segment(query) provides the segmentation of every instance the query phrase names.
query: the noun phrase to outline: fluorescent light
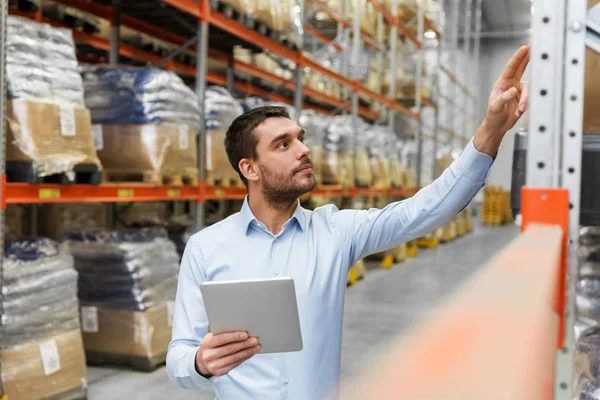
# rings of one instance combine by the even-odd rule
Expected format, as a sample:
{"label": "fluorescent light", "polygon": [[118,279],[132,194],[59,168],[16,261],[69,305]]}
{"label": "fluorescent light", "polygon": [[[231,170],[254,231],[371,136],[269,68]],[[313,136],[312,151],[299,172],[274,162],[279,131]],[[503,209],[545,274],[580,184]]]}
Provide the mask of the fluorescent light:
{"label": "fluorescent light", "polygon": [[429,39],[433,39],[436,38],[436,34],[433,30],[429,30],[424,33],[425,38]]}

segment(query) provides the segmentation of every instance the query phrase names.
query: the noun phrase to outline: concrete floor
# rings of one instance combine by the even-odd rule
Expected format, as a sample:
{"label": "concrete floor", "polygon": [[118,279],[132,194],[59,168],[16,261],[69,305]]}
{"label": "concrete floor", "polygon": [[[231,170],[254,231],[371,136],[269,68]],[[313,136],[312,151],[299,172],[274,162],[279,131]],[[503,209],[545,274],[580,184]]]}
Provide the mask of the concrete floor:
{"label": "concrete floor", "polygon": [[[485,228],[477,226],[474,232],[449,244],[445,244],[434,250],[422,250],[417,258],[388,270],[370,269],[365,280],[348,290],[346,298],[342,350],[342,395],[347,387],[344,383],[360,376],[366,367],[365,361],[382,345],[423,317],[468,276],[481,266],[518,234],[518,227]],[[165,369],[161,368],[153,373],[139,373],[121,369],[88,367],[89,400],[109,400],[163,398],[171,400],[213,400],[215,395],[209,392],[188,391],[181,389],[168,380]]]}

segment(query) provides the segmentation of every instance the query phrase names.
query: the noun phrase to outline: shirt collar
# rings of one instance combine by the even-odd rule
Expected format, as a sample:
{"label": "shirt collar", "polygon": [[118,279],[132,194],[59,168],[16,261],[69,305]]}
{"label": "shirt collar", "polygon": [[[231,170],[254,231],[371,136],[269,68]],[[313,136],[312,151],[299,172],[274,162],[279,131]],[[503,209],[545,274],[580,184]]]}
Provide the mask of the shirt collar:
{"label": "shirt collar", "polygon": [[[249,228],[253,222],[260,223],[256,218],[252,212],[249,206],[248,199],[248,195],[246,195],[243,205],[240,211],[239,218],[242,227],[247,235],[247,233]],[[301,206],[300,207],[300,202],[298,199],[298,203],[291,218],[284,224],[284,228],[288,226],[291,221],[296,220],[301,230],[304,231],[306,227],[305,215]]]}

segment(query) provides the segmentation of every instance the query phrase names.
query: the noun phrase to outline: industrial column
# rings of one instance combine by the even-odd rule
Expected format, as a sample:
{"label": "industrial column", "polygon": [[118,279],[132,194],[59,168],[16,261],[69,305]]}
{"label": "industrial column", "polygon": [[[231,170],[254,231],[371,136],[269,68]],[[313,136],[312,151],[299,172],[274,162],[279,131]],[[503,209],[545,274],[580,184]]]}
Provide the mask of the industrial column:
{"label": "industrial column", "polygon": [[[466,14],[465,18],[466,22],[465,31],[463,36],[464,60],[464,74],[463,83],[466,89],[468,85],[466,83],[470,81],[469,76],[472,71],[469,67],[471,57],[471,38],[472,16],[472,0],[466,0]],[[473,133],[471,132],[472,108],[472,98],[468,95],[465,89],[463,107],[464,107],[463,114],[464,118],[463,123],[463,132],[461,136],[463,140],[462,147],[464,147],[464,140],[469,140]]]}
{"label": "industrial column", "polygon": [[[396,55],[397,49],[398,29],[395,24],[392,23],[390,37],[390,49],[389,53],[390,61],[390,75],[389,98],[393,99],[394,103],[396,100]],[[390,109],[388,115],[388,125],[390,130],[395,133],[395,113],[393,109]],[[398,0],[392,0],[392,17],[396,22],[398,18]]]}
{"label": "industrial column", "polygon": [[[200,129],[198,137],[198,151],[197,149],[200,189],[201,195],[204,191],[205,171],[205,144],[206,132],[205,109],[205,94],[207,70],[208,42],[208,22],[203,18],[206,18],[206,13],[201,13],[202,16],[199,21],[197,34],[198,36],[196,67],[196,92],[201,112],[200,117]],[[204,228],[204,205],[202,200],[197,203],[195,209],[194,230],[198,231]],[[209,7],[208,0],[204,0],[199,2],[199,7]]]}
{"label": "industrial column", "polygon": [[[357,83],[359,78],[359,68],[360,36],[360,8],[361,0],[353,0],[354,12],[352,23],[352,49],[350,70],[351,74],[349,75],[355,83]],[[353,170],[353,175],[354,179],[353,186],[356,182],[357,170],[356,166],[357,156],[357,146],[358,126],[359,98],[356,85],[352,89],[352,123],[353,127],[352,144]],[[359,133],[364,135],[364,132]]]}
{"label": "industrial column", "polygon": [[[3,1],[0,7],[0,123],[0,172],[1,182],[0,197],[4,195],[4,190],[6,182],[5,168],[6,134],[4,121],[6,117],[6,95],[7,91],[6,76],[6,38],[8,10],[8,1]],[[4,243],[4,211],[5,199],[1,198],[0,203],[4,206],[0,208],[0,243]],[[3,261],[4,253],[0,254],[0,293],[2,293],[3,279]],[[0,295],[0,315],[3,315],[3,297]],[[2,321],[0,317],[0,341],[3,341],[2,336]],[[0,383],[0,397],[4,392]],[[2,371],[1,357],[0,359],[0,374]]]}
{"label": "industrial column", "polygon": [[[587,0],[569,0],[562,2],[550,2],[542,0],[533,0],[534,11],[532,23],[530,103],[528,133],[526,180],[528,188],[544,188],[551,192],[556,188],[568,188],[569,204],[569,238],[566,298],[565,326],[563,348],[557,351],[554,394],[556,400],[571,400],[574,392],[572,385],[574,360],[573,354],[575,303],[574,299],[577,270],[576,248],[579,234],[583,105],[585,53],[585,25]],[[542,202],[549,195],[542,192]]]}
{"label": "industrial column", "polygon": [[[423,55],[425,45],[417,49],[416,73],[415,94],[415,108],[417,113],[419,113],[417,136],[417,169],[416,174],[417,188],[421,187],[423,153],[423,134],[422,130],[423,126],[422,109],[421,87],[422,83]],[[418,0],[418,40],[420,43],[424,43],[424,0]]]}

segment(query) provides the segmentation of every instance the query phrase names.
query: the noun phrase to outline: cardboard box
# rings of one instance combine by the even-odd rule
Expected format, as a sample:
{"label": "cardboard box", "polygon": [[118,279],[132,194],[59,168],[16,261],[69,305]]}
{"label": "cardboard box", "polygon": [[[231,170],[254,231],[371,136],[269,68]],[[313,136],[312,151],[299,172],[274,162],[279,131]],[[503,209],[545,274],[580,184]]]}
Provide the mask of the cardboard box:
{"label": "cardboard box", "polygon": [[87,373],[81,333],[79,329],[62,333],[46,339],[32,342],[10,348],[2,351],[2,378],[4,393],[9,399],[30,400],[36,400],[50,398],[65,393],[73,392],[79,389],[83,395],[87,386]]}
{"label": "cardboard box", "polygon": [[91,127],[90,111],[85,108],[60,106],[55,104],[18,99],[8,102],[7,119],[7,138],[6,161],[36,161],[40,166],[40,170],[49,174],[68,172],[75,164],[95,164],[100,165],[96,152]]}
{"label": "cardboard box", "polygon": [[102,144],[98,150],[98,155],[105,169],[126,169],[144,171],[162,171],[166,154],[171,142],[170,129],[173,129],[170,124],[123,124],[121,125],[101,125]]}
{"label": "cardboard box", "polygon": [[180,175],[196,179],[198,174],[197,153],[197,132],[185,124],[162,123],[160,124],[138,124],[102,125],[97,128],[102,136],[102,146],[98,150],[98,155],[105,169],[110,170],[146,172],[153,172],[170,176]]}
{"label": "cardboard box", "polygon": [[93,308],[90,312],[88,308],[82,307],[82,325],[84,346],[87,353],[104,354],[111,356],[121,357],[124,362],[130,357],[141,357],[151,359],[157,357],[164,357],[171,339],[172,323],[172,305],[164,304],[145,311],[133,311],[99,308]]}
{"label": "cardboard box", "polygon": [[171,125],[167,131],[171,144],[167,149],[164,162],[163,171],[165,174],[173,176],[178,175],[192,178],[196,180],[198,176],[198,144],[197,140],[198,132],[185,125],[179,125],[175,126]]}
{"label": "cardboard box", "polygon": [[45,204],[40,206],[38,210],[38,226],[39,234],[54,240],[61,240],[61,236],[65,231],[79,229],[90,229],[104,227],[107,221],[106,208],[106,204],[98,203],[58,203],[56,204]]}

